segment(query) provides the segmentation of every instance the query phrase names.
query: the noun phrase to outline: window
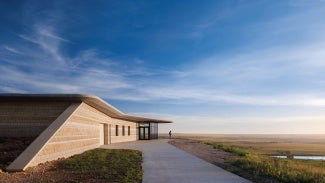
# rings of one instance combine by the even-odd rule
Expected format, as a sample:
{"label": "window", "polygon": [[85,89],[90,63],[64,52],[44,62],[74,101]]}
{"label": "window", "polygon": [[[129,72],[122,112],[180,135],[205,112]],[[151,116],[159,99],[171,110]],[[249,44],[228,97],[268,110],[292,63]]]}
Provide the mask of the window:
{"label": "window", "polygon": [[125,136],[125,126],[122,126],[122,135]]}
{"label": "window", "polygon": [[128,126],[128,136],[130,136],[130,126]]}
{"label": "window", "polygon": [[158,139],[158,123],[150,123],[150,139]]}
{"label": "window", "polygon": [[115,128],[116,132],[115,130],[116,134],[116,136],[120,135],[118,134],[118,130],[119,126],[117,124]]}

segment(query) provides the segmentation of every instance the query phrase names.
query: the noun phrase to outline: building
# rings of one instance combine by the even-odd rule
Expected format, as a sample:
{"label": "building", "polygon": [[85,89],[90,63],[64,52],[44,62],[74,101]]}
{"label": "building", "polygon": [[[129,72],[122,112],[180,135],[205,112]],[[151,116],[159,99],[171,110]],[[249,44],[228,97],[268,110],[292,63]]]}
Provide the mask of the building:
{"label": "building", "polygon": [[44,162],[59,159],[57,158],[68,157],[100,146],[106,144],[130,141],[158,139],[158,123],[171,123],[171,121],[128,115],[123,113],[101,99],[95,96],[72,94],[0,94],[0,137],[35,137],[31,144],[7,167],[7,171],[19,171],[24,170],[28,167],[37,165]]}

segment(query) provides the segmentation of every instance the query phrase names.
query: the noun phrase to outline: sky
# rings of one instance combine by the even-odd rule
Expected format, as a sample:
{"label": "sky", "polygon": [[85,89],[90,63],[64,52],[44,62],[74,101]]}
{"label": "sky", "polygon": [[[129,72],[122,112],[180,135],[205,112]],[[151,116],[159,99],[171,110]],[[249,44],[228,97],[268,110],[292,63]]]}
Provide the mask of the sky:
{"label": "sky", "polygon": [[167,133],[170,129],[175,133],[264,134],[325,134],[325,0],[285,0],[281,1],[267,0],[161,0],[128,0],[119,1],[103,0],[90,0],[80,1],[62,0],[52,1],[42,0],[0,1],[0,93],[76,93],[96,95],[126,113],[136,115],[173,120],[174,124],[161,124],[158,132]]}

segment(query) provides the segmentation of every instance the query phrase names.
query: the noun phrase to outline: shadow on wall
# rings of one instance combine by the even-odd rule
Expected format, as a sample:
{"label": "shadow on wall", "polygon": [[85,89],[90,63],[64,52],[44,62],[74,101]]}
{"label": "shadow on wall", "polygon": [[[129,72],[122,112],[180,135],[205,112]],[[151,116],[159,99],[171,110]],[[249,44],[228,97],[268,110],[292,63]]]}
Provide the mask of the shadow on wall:
{"label": "shadow on wall", "polygon": [[0,140],[0,169],[3,170],[8,166],[25,150],[36,138],[37,137],[1,137]]}

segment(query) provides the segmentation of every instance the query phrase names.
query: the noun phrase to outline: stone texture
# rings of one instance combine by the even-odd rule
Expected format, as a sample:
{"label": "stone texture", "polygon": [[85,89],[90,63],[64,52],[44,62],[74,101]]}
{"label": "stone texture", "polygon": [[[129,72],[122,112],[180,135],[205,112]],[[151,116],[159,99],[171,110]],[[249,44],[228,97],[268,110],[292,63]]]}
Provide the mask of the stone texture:
{"label": "stone texture", "polygon": [[66,102],[59,102],[29,101],[24,101],[20,102],[14,101],[16,102],[0,102],[0,137],[35,137],[39,135],[72,103]]}

